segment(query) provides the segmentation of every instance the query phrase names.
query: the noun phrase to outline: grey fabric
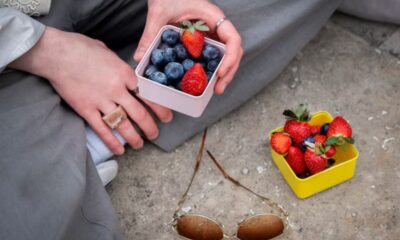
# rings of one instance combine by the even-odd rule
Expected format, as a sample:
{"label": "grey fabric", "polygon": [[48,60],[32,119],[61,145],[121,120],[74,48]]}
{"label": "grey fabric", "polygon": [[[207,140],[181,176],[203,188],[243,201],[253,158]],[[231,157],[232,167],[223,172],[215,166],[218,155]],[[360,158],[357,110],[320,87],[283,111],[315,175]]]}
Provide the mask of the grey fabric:
{"label": "grey fabric", "polygon": [[11,8],[0,8],[0,74],[8,64],[22,55],[34,46],[44,32],[45,26],[37,21],[18,11]]}
{"label": "grey fabric", "polygon": [[46,14],[49,12],[51,4],[51,0],[0,0],[0,8],[3,7],[11,7],[19,11],[30,16],[38,16]]}
{"label": "grey fabric", "polygon": [[400,24],[400,0],[344,0],[339,9],[340,10],[348,14],[354,15],[363,18],[378,21]]}
{"label": "grey fabric", "polygon": [[[46,80],[39,77],[17,71],[0,74],[0,217],[0,239],[15,240],[29,240],[33,239],[50,240],[64,239],[69,240],[100,240],[123,239],[117,218],[108,195],[103,187],[91,158],[87,153],[84,123],[60,98]],[[85,29],[79,24],[89,21],[97,22],[106,21],[110,23],[100,25],[108,29],[117,29],[118,24],[132,18],[130,12],[142,12],[136,15],[137,23],[132,22],[129,26],[133,29],[125,29],[131,33],[140,32],[145,21],[146,1],[115,0],[111,1],[93,0],[81,2],[78,7],[70,1],[58,0],[53,2],[53,10],[48,16],[36,18],[47,25],[70,31],[79,31],[102,38],[102,35],[91,28]],[[113,21],[109,20],[113,15],[117,17]],[[118,37],[108,40],[112,41]]]}
{"label": "grey fabric", "polygon": [[326,22],[341,1],[337,0],[303,0],[299,1],[285,0],[269,0],[250,1],[232,0],[228,1],[218,0],[216,2],[225,12],[227,16],[234,24],[242,36],[243,46],[245,53],[243,61],[234,80],[227,88],[225,93],[221,96],[214,96],[203,114],[200,118],[193,118],[174,112],[174,119],[172,123],[160,125],[160,136],[154,143],[163,149],[169,151],[175,148],[186,140],[221,118],[248,100],[275,78],[295,55],[319,30]]}

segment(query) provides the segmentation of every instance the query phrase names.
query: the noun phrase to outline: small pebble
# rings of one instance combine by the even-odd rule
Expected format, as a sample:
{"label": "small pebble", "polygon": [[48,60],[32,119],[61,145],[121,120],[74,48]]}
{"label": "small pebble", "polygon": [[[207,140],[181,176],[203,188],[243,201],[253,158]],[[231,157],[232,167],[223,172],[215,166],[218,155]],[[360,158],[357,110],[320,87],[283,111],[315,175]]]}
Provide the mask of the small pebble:
{"label": "small pebble", "polygon": [[373,117],[371,115],[368,119],[368,121],[374,120],[373,119]]}
{"label": "small pebble", "polygon": [[383,116],[387,114],[388,112],[384,110],[383,110],[381,114]]}
{"label": "small pebble", "polygon": [[376,186],[374,185],[369,186],[373,189],[375,189]]}
{"label": "small pebble", "polygon": [[187,213],[191,211],[193,209],[189,206],[187,207],[183,207],[182,210],[183,212]]}
{"label": "small pebble", "polygon": [[245,175],[247,175],[249,173],[249,169],[247,168],[243,168],[242,170],[242,174]]}
{"label": "small pebble", "polygon": [[393,141],[396,139],[393,137],[389,137],[391,138],[384,139],[382,146],[382,149],[387,150],[388,148],[387,147],[387,143],[391,142],[389,141]]}
{"label": "small pebble", "polygon": [[380,56],[382,53],[383,52],[379,49],[375,48],[375,52],[379,54]]}
{"label": "small pebble", "polygon": [[265,171],[266,169],[261,166],[259,166],[255,169],[257,169],[258,173],[261,173]]}
{"label": "small pebble", "polygon": [[356,211],[355,213],[354,211],[351,215],[353,216],[351,217],[356,217],[357,215]]}
{"label": "small pebble", "polygon": [[292,67],[291,69],[293,73],[294,71],[294,73],[298,71],[298,68],[297,67]]}
{"label": "small pebble", "polygon": [[377,141],[379,141],[379,139],[375,136],[373,136],[373,139]]}

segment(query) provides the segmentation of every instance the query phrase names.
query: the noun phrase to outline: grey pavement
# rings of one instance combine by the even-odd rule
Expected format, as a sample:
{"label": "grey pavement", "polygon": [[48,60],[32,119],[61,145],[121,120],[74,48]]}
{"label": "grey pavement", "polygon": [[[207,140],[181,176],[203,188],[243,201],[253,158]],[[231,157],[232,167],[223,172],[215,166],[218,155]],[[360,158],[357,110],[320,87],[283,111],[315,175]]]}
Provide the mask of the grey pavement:
{"label": "grey pavement", "polygon": [[[400,96],[400,60],[398,53],[400,46],[400,31],[397,26],[374,23],[337,14],[297,56],[277,79],[251,100],[209,128],[206,146],[220,161],[228,172],[247,186],[281,204],[290,213],[288,230],[278,239],[376,239],[395,240],[400,236],[400,208],[398,204],[400,197]],[[283,124],[282,110],[306,101],[312,111],[326,110],[334,114],[341,114],[352,123],[357,148],[360,153],[354,178],[348,181],[304,200],[298,199],[293,193],[272,161],[267,140],[268,131]],[[201,135],[197,135],[171,153],[165,153],[149,143],[140,151],[129,149],[124,156],[119,157],[120,173],[108,189],[121,223],[121,228],[128,239],[142,240],[153,239],[179,239],[170,226],[174,210],[191,177]],[[227,233],[234,233],[237,222],[254,213],[269,212],[273,210],[250,194],[235,187],[221,176],[208,157],[204,156],[202,165],[190,191],[190,196],[183,206],[183,211],[203,214],[216,219],[224,225]]]}

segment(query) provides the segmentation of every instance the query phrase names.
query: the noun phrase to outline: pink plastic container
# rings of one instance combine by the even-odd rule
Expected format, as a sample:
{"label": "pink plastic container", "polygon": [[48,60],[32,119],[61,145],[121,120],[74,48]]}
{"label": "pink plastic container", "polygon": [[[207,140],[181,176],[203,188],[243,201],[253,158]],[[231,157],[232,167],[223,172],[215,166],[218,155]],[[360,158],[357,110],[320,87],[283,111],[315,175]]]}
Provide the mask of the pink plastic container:
{"label": "pink plastic container", "polygon": [[136,73],[138,81],[139,95],[144,98],[160,105],[184,114],[193,117],[200,117],[213,95],[216,78],[215,74],[218,70],[225,56],[225,45],[209,38],[205,38],[205,43],[215,46],[220,50],[223,56],[219,64],[202,95],[198,96],[194,96],[173,88],[155,82],[143,76],[146,67],[149,65],[151,52],[158,47],[161,41],[161,36],[164,31],[168,29],[172,29],[181,33],[181,29],[171,25],[163,26],[142,59],[139,63],[136,69]]}

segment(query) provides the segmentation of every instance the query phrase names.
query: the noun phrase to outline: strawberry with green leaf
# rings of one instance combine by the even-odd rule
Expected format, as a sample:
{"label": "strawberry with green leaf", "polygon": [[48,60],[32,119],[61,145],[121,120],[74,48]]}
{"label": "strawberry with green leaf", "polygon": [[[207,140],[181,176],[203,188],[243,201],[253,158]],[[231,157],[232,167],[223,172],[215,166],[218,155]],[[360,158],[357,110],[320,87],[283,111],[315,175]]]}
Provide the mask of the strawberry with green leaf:
{"label": "strawberry with green leaf", "polygon": [[352,137],[352,129],[349,123],[341,116],[336,116],[332,122],[330,124],[327,133],[327,137],[326,145],[331,145],[342,146],[343,150],[345,150],[345,146],[348,144],[352,144],[354,143],[354,139]]}
{"label": "strawberry with green leaf", "polygon": [[294,142],[296,146],[300,145],[303,139],[311,135],[311,126],[307,123],[311,118],[310,114],[309,113],[305,104],[301,104],[294,110],[286,110],[282,113],[288,119],[285,124],[284,127],[284,131],[288,133],[292,137]]}
{"label": "strawberry with green leaf", "polygon": [[181,39],[184,46],[192,57],[196,58],[200,58],[204,45],[204,31],[209,31],[209,27],[206,25],[204,25],[204,21],[197,21],[196,23],[192,24],[192,22],[188,21],[184,21],[180,24],[182,24],[183,33],[182,34]]}

